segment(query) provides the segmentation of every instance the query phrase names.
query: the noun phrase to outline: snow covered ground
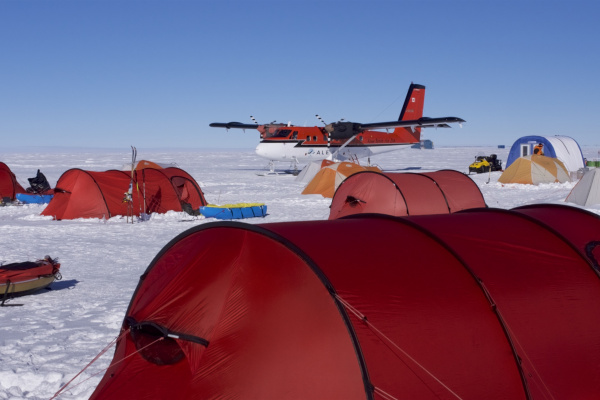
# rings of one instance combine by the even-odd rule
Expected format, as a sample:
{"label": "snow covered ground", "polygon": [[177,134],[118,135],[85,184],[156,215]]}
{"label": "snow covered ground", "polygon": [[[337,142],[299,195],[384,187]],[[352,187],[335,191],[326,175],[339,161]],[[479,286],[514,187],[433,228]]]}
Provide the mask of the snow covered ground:
{"label": "snow covered ground", "polygon": [[[45,206],[41,205],[0,207],[0,262],[7,263],[39,259],[46,255],[59,258],[63,279],[53,283],[50,290],[12,300],[9,304],[22,304],[22,306],[0,308],[0,399],[49,399],[68,381],[83,369],[101,350],[117,336],[123,317],[139,278],[154,257],[172,238],[195,225],[213,221],[175,212],[152,216],[148,222],[127,224],[124,218],[55,221],[39,215]],[[198,181],[209,203],[218,204],[245,202],[265,202],[268,207],[268,217],[243,220],[248,223],[328,219],[330,200],[316,195],[300,195],[303,185],[289,175],[263,177],[256,174],[264,170],[267,162],[250,150],[200,150],[164,151],[139,149],[138,158],[163,163],[175,162]],[[34,177],[39,167],[53,187],[63,171],[72,168],[101,171],[120,167],[131,160],[130,150],[52,150],[0,152],[0,160],[10,167],[24,187],[28,187],[27,178]],[[431,171],[449,168],[465,172],[476,155],[496,153],[505,165],[509,149],[490,147],[449,147],[430,150],[408,149],[371,158],[371,162],[388,171]],[[502,185],[497,182],[500,172],[470,175],[480,188],[488,206],[507,209],[526,204],[563,202],[575,183],[531,185]],[[88,399],[112,358],[112,348],[74,381],[59,399]],[[584,156],[591,160],[598,157],[598,147],[583,147]],[[600,205],[587,209],[600,215]],[[289,168],[288,164],[280,163],[279,168]]]}

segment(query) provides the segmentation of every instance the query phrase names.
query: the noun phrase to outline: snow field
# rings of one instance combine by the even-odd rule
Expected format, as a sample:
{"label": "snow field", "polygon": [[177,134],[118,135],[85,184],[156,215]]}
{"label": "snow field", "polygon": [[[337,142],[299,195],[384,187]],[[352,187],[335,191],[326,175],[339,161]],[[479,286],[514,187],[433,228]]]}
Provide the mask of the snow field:
{"label": "snow field", "polygon": [[[47,255],[60,258],[63,279],[52,284],[50,290],[11,300],[8,304],[23,304],[19,306],[0,308],[0,399],[48,399],[87,365],[109,343],[117,336],[127,308],[140,277],[158,252],[178,234],[196,225],[214,221],[176,212],[152,216],[150,220],[142,223],[127,224],[125,218],[115,217],[108,220],[88,219],[57,221],[39,215],[45,205],[0,206],[0,262],[6,263],[39,259]],[[301,195],[303,184],[296,182],[293,176],[257,176],[268,164],[251,150],[218,150],[160,151],[138,149],[138,158],[163,163],[175,162],[198,181],[209,203],[216,204],[247,202],[263,202],[268,206],[268,217],[243,220],[248,223],[264,223],[306,220],[323,220],[328,218],[330,201],[317,195]],[[119,169],[132,159],[128,149],[118,150],[75,151],[62,149],[25,152],[0,152],[0,160],[10,167],[24,187],[29,186],[26,178],[34,176],[39,167],[53,187],[63,171],[72,168],[95,170]],[[374,157],[370,161],[387,171],[402,172],[434,171],[447,168],[466,172],[476,155],[495,153],[505,163],[509,149],[499,149],[492,147],[457,147],[428,150],[409,149]],[[508,209],[526,204],[563,202],[575,183],[538,185],[502,185],[497,182],[500,172],[471,175],[481,190],[488,206]],[[70,388],[60,395],[58,399],[88,399],[112,359],[113,347],[75,380]],[[584,148],[584,156],[595,157],[597,148]],[[600,215],[600,205],[587,209]],[[290,166],[280,162],[277,169],[286,169]]]}

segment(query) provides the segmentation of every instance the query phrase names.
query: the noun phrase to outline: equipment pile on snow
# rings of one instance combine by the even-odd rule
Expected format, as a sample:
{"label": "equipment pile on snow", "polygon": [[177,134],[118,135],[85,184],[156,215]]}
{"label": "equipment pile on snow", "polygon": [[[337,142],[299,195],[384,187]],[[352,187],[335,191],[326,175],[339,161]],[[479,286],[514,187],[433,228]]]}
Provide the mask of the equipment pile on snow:
{"label": "equipment pile on snow", "polygon": [[53,197],[54,192],[43,173],[38,169],[35,177],[28,179],[30,186],[26,189],[26,193],[17,193],[16,198],[19,201],[26,204],[30,203],[39,204],[45,204],[50,202]]}

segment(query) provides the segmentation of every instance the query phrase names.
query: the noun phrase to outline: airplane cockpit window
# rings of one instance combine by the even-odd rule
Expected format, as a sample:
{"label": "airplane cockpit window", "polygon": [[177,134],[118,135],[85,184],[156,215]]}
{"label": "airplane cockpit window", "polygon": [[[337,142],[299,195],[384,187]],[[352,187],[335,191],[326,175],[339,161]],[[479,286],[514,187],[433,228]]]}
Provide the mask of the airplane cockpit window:
{"label": "airplane cockpit window", "polygon": [[363,136],[359,136],[359,139],[362,143],[363,139]]}
{"label": "airplane cockpit window", "polygon": [[288,137],[292,131],[288,129],[281,129],[273,136],[276,137]]}
{"label": "airplane cockpit window", "polygon": [[297,139],[298,133],[298,131],[294,131],[292,137],[292,139]]}

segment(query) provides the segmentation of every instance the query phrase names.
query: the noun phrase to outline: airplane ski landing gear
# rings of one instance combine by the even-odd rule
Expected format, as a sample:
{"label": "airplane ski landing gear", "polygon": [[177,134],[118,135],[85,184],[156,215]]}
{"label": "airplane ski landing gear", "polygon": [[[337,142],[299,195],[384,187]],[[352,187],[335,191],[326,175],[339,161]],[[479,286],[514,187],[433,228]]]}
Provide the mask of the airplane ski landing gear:
{"label": "airplane ski landing gear", "polygon": [[277,176],[280,174],[279,173],[275,171],[275,165],[273,160],[270,160],[268,164],[268,171],[264,172],[258,172],[257,175],[260,176]]}
{"label": "airplane ski landing gear", "polygon": [[298,161],[296,157],[293,157],[293,159],[289,169],[281,172],[275,171],[275,165],[273,160],[269,161],[268,167],[268,171],[262,172],[257,173],[258,176],[274,176],[293,175],[295,176],[299,174]]}
{"label": "airplane ski landing gear", "polygon": [[295,176],[296,176],[299,174],[298,163],[299,163],[297,157],[292,157],[292,161],[290,165],[290,169],[285,173],[289,173]]}

